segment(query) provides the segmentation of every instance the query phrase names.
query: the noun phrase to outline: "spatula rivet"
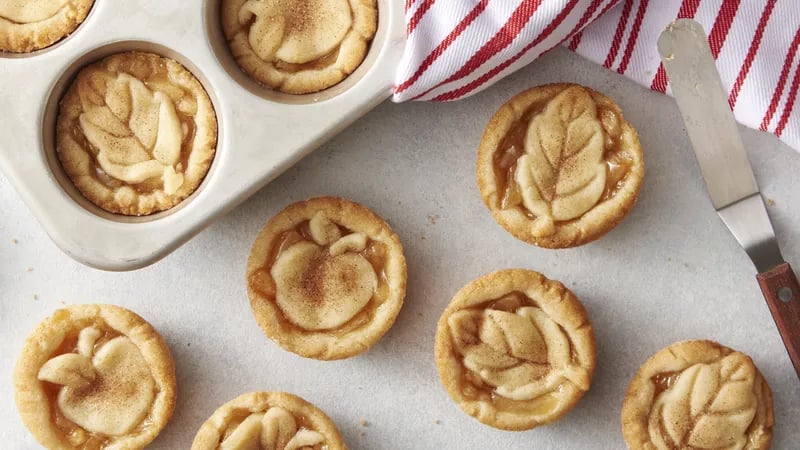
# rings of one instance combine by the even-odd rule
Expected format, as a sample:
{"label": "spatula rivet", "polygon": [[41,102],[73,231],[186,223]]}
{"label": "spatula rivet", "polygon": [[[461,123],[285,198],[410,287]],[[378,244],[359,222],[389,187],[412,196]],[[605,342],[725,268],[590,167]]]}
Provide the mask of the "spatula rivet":
{"label": "spatula rivet", "polygon": [[785,302],[789,302],[793,299],[793,295],[792,290],[788,287],[783,287],[779,289],[778,293],[778,297],[781,301]]}

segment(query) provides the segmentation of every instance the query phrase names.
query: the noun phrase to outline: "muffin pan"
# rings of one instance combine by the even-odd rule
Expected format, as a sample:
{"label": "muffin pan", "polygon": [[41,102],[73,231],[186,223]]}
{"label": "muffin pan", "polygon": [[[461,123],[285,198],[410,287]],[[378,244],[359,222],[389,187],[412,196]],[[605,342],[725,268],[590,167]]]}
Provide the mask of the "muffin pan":
{"label": "muffin pan", "polygon": [[[0,53],[0,79],[6,87],[0,91],[0,104],[6,109],[0,124],[0,168],[54,241],[66,253],[83,264],[106,270],[132,270],[149,265],[168,254],[256,191],[390,95],[394,72],[406,42],[402,2],[378,0],[378,29],[364,62],[343,82],[318,93],[302,95],[283,94],[258,85],[239,69],[229,51],[219,23],[219,0],[201,2],[159,2],[152,0],[113,2],[98,0],[84,23],[72,35],[51,47],[28,54]],[[190,197],[168,211],[146,216],[126,216],[107,213],[84,198],[64,173],[55,151],[55,126],[59,100],[78,71],[86,65],[114,53],[136,50],[153,52],[180,62],[200,80],[212,100],[218,123],[217,152],[206,179]]]}

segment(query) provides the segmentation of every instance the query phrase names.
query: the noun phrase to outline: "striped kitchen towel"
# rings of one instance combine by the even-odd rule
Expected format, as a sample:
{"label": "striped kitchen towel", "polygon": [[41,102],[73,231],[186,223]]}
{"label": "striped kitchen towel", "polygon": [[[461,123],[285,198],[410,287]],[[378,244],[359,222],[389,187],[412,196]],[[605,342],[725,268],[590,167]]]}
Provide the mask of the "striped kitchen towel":
{"label": "striped kitchen towel", "polygon": [[451,101],[475,94],[529,63],[548,50],[562,44],[581,55],[656,91],[669,94],[669,84],[656,49],[658,34],[675,18],[695,18],[709,34],[709,42],[724,84],[729,93],[729,102],[738,121],[749,127],[773,133],[796,150],[800,150],[800,114],[797,95],[800,84],[800,0],[405,0],[408,44],[396,77],[394,100],[400,102],[410,100]]}

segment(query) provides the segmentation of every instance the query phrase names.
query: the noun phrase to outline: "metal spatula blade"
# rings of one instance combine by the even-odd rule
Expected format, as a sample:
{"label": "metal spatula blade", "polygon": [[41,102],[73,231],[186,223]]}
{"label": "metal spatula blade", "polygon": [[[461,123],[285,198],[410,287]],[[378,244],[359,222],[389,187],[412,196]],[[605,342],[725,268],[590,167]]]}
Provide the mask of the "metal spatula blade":
{"label": "metal spatula blade", "polygon": [[768,214],[718,73],[702,25],[690,19],[681,19],[669,25],[661,34],[658,41],[658,49],[713,204],[723,221],[753,261],[759,273],[757,278],[796,371],[800,377],[800,286],[794,273],[781,255]]}

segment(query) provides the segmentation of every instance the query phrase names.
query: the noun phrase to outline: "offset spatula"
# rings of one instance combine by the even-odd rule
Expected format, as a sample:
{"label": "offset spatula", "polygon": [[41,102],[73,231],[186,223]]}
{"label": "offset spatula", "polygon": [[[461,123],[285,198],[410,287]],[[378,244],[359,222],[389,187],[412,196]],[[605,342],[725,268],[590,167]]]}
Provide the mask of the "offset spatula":
{"label": "offset spatula", "polygon": [[757,279],[798,376],[800,376],[800,286],[792,269],[781,255],[767,211],[740,136],[709,47],[706,35],[701,25],[693,20],[681,19],[669,25],[658,38],[658,49],[713,204],[719,215],[752,260],[759,273]]}

